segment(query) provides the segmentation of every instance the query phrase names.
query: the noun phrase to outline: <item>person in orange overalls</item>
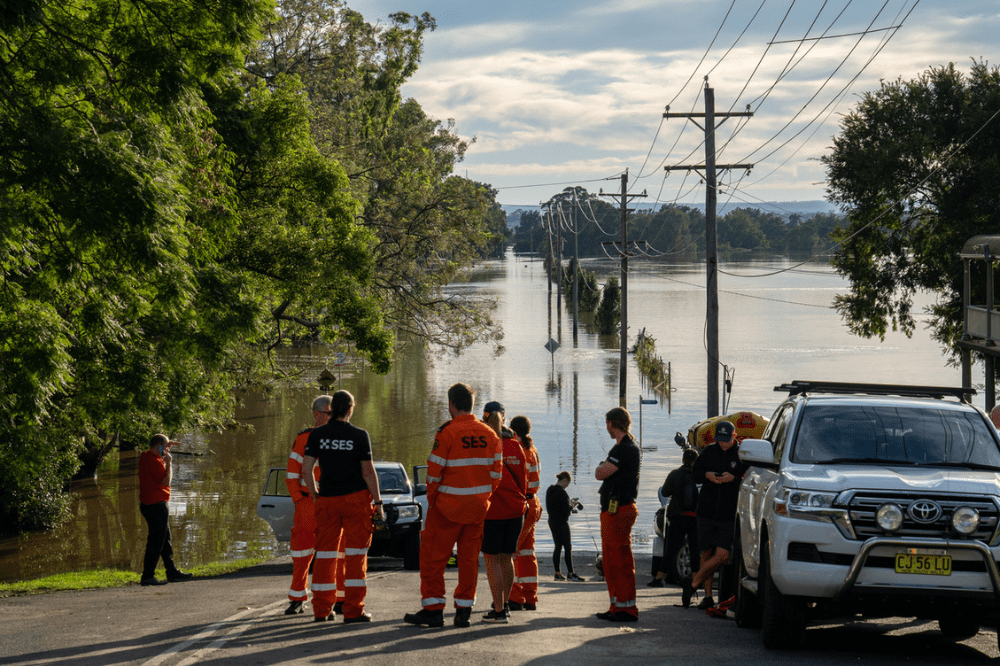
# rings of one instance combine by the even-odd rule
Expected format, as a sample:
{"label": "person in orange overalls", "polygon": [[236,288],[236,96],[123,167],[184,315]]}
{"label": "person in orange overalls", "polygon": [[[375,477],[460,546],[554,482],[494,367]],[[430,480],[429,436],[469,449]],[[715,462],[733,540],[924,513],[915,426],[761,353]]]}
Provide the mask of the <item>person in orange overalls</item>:
{"label": "person in orange overalls", "polygon": [[601,526],[603,569],[608,587],[610,602],[609,611],[597,613],[599,619],[615,622],[637,622],[635,564],[631,546],[631,531],[637,516],[635,502],[638,492],[641,453],[630,433],[631,417],[626,409],[617,406],[606,414],[606,428],[608,433],[616,442],[605,461],[596,469],[595,478],[603,483],[599,490],[601,506]]}
{"label": "person in orange overalls", "polygon": [[[313,609],[315,621],[332,621],[337,613],[333,610],[336,594],[336,552],[343,547],[345,571],[343,610],[344,623],[370,622],[373,616],[363,610],[366,591],[367,553],[374,529],[373,517],[385,518],[368,432],[349,423],[355,404],[353,395],[340,389],[332,397],[329,422],[311,431],[307,442],[302,473],[311,495],[315,496],[316,530],[316,562],[313,575]],[[321,470],[318,486],[312,470],[318,462]]]}
{"label": "person in orange overalls", "polygon": [[[286,465],[286,484],[294,505],[294,520],[291,532],[290,544],[293,567],[292,582],[288,593],[289,605],[285,612],[286,616],[303,613],[303,604],[307,599],[307,586],[309,569],[315,555],[315,532],[316,526],[314,500],[310,494],[306,482],[302,477],[302,469],[308,437],[314,428],[324,425],[328,422],[331,399],[330,395],[320,395],[312,402],[312,412],[315,425],[300,432],[296,437]],[[343,582],[342,567],[338,567],[338,582]],[[320,467],[314,466],[314,474],[318,479]],[[338,596],[344,594],[342,585],[338,590]]]}
{"label": "person in orange overalls", "polygon": [[475,602],[480,548],[490,496],[502,479],[502,443],[496,433],[473,415],[474,391],[468,385],[459,383],[450,387],[448,392],[450,421],[441,426],[435,438],[433,449],[427,460],[427,489],[428,511],[421,537],[420,566],[422,610],[404,615],[404,621],[411,624],[435,627],[443,627],[443,610],[446,604],[445,569],[453,548],[457,545],[458,582],[454,591],[455,627],[471,626],[471,611]]}
{"label": "person in orange overalls", "polygon": [[514,584],[510,594],[509,608],[514,611],[521,610],[533,611],[537,609],[538,567],[535,551],[535,530],[541,515],[541,501],[537,496],[540,486],[540,468],[538,452],[530,435],[531,423],[527,416],[515,416],[510,423],[510,427],[516,435],[524,451],[528,467],[527,509],[525,513],[514,562],[515,572]]}

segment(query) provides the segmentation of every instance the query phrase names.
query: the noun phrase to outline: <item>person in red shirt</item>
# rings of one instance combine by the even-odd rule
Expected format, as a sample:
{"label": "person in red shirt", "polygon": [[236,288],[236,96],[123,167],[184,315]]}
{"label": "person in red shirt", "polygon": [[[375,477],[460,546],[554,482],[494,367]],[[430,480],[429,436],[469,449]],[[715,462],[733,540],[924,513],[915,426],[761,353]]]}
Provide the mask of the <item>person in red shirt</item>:
{"label": "person in red shirt", "polygon": [[143,571],[140,581],[141,586],[162,585],[167,583],[154,577],[157,562],[162,558],[169,582],[179,582],[190,578],[192,574],[179,571],[174,562],[168,518],[169,514],[167,506],[170,496],[170,487],[172,479],[172,457],[168,449],[179,442],[171,441],[166,435],[158,434],[153,436],[149,448],[140,455],[138,466],[140,501],[140,512],[146,522],[149,529],[145,551]]}
{"label": "person in red shirt", "polygon": [[499,402],[491,401],[485,406],[484,420],[502,439],[502,477],[499,486],[492,492],[483,531],[482,549],[492,596],[493,608],[481,618],[484,622],[509,623],[508,604],[514,581],[514,554],[517,550],[527,504],[528,463],[524,450],[513,432],[504,426],[504,408]]}

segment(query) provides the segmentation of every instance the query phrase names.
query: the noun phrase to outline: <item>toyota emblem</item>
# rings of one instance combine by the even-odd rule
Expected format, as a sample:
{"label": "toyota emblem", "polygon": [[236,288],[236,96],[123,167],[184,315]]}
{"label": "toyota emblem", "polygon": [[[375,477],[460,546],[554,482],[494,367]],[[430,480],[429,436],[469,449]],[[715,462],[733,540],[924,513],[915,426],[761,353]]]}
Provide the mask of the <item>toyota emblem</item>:
{"label": "toyota emblem", "polygon": [[935,522],[942,516],[942,509],[936,502],[929,500],[919,500],[910,504],[907,512],[911,519],[920,524],[930,524]]}

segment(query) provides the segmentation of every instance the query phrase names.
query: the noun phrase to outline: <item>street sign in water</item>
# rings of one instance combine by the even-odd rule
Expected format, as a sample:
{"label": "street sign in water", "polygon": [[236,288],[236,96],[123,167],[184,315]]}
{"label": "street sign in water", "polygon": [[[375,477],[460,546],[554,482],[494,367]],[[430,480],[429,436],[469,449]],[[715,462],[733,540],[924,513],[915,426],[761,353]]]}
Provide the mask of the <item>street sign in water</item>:
{"label": "street sign in water", "polygon": [[657,400],[649,399],[644,399],[640,398],[640,400],[641,404],[648,405],[653,405],[657,404]]}
{"label": "street sign in water", "polygon": [[550,337],[549,341],[545,344],[545,348],[552,354],[561,346],[557,341]]}

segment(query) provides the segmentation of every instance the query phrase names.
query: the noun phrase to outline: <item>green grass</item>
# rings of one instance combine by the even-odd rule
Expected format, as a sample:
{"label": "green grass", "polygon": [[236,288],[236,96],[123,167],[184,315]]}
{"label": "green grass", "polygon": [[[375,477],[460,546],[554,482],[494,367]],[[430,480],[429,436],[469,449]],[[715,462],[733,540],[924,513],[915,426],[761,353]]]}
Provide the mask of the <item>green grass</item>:
{"label": "green grass", "polygon": [[[93,570],[59,574],[34,580],[12,583],[0,583],[0,598],[6,597],[39,594],[61,591],[123,587],[139,584],[139,573],[109,569]],[[268,558],[257,557],[238,560],[211,563],[187,570],[196,577],[212,577],[248,568],[266,562]],[[165,573],[161,568],[158,572],[158,577],[165,578]]]}

